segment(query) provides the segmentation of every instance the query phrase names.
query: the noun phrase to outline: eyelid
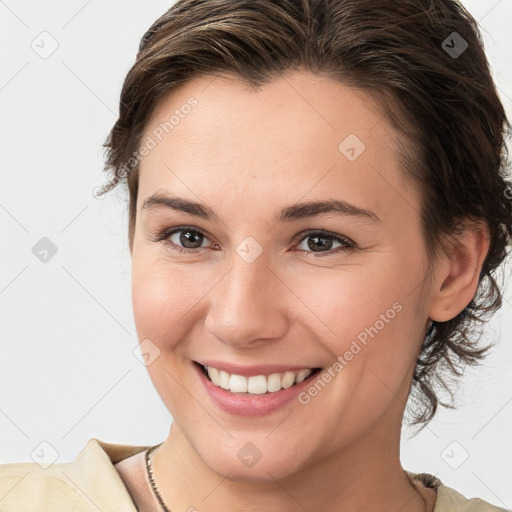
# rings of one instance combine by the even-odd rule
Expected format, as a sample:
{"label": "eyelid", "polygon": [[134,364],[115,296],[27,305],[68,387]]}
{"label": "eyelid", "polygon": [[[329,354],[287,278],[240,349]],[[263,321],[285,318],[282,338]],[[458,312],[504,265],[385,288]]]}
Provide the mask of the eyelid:
{"label": "eyelid", "polygon": [[311,229],[300,232],[294,239],[294,241],[301,241],[309,236],[316,235],[332,237],[333,239],[337,239],[345,243],[356,246],[355,244],[351,239],[344,235],[339,234],[323,229]]}
{"label": "eyelid", "polygon": [[[303,231],[297,234],[293,239],[294,246],[313,235],[329,237],[343,245],[335,249],[331,249],[327,251],[321,251],[317,252],[300,249],[298,251],[314,257],[332,255],[345,250],[355,249],[357,246],[351,239],[344,235],[339,234],[323,229],[316,228]],[[200,228],[188,225],[178,225],[180,226],[165,227],[160,230],[150,239],[155,242],[163,242],[174,250],[183,253],[196,253],[208,247],[188,248],[179,246],[167,240],[178,232],[187,230],[201,234],[205,239],[210,240],[211,245],[217,243],[211,240],[210,235]]]}
{"label": "eyelid", "polygon": [[181,225],[177,226],[169,227],[164,227],[156,232],[150,239],[154,242],[162,242],[170,246],[174,249],[180,252],[184,252],[193,253],[206,248],[204,247],[196,248],[190,249],[192,248],[181,247],[173,243],[168,241],[171,236],[181,231],[190,231],[198,233],[202,235],[205,239],[210,240],[211,244],[216,244],[211,239],[210,235],[205,231],[199,228],[187,225]]}

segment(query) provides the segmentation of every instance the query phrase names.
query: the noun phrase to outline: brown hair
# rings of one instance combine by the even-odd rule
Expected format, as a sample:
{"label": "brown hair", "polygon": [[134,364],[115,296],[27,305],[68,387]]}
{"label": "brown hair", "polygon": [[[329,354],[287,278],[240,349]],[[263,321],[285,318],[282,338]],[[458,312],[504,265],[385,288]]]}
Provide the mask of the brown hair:
{"label": "brown hair", "polygon": [[474,334],[478,323],[483,323],[501,306],[502,295],[493,275],[506,256],[512,232],[512,188],[509,183],[506,141],[509,125],[492,79],[476,21],[457,1],[445,0],[179,0],[151,26],[142,38],[136,60],[126,77],[121,94],[119,116],[104,145],[107,151],[105,171],[112,173],[112,180],[104,186],[101,195],[115,187],[119,181],[126,180],[129,192],[129,245],[133,246],[139,171],[137,153],[146,124],[159,102],[178,85],[200,74],[228,73],[256,88],[289,70],[303,68],[368,92],[378,101],[388,119],[407,143],[401,151],[402,171],[416,180],[422,191],[421,224],[429,259],[427,282],[439,251],[445,247],[445,235],[461,233],[461,219],[484,219],[489,227],[490,247],[482,267],[477,292],[465,309],[450,321],[433,323],[425,337],[414,372],[410,395],[416,404],[412,425],[426,425],[434,415],[438,405],[454,407],[439,400],[435,390],[439,383],[454,398],[445,380],[451,373],[460,377],[466,364],[476,365],[491,346],[477,347],[481,333]]}

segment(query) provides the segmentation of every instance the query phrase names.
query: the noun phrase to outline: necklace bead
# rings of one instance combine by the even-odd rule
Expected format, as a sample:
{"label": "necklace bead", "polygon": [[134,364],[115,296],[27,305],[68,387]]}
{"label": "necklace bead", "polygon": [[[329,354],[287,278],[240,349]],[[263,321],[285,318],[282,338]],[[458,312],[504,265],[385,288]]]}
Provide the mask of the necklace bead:
{"label": "necklace bead", "polygon": [[147,449],[145,453],[145,458],[148,478],[153,492],[158,501],[165,512],[172,512],[172,510],[168,508],[162,498],[154,480],[153,475],[153,471],[151,467],[151,457],[153,453],[156,449],[160,447],[160,445],[157,445]]}

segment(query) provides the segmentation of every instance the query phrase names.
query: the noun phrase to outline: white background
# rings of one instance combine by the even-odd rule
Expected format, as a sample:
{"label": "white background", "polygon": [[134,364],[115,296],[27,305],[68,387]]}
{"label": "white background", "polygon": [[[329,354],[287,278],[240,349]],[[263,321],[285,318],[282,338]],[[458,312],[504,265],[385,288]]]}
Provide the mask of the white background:
{"label": "white background", "polygon": [[[138,346],[131,308],[130,261],[127,239],[127,195],[118,190],[102,200],[93,198],[93,190],[105,181],[101,146],[114,123],[122,82],[134,59],[141,37],[150,24],[172,4],[166,0],[42,1],[0,1],[0,128],[1,151],[0,224],[0,308],[1,330],[0,373],[0,463],[31,461],[31,453],[45,440],[58,451],[58,462],[73,460],[92,436],[108,442],[141,445],[157,444],[165,439],[172,419],[156,392],[144,367],[132,353]],[[405,430],[402,442],[402,463],[406,470],[431,473],[469,498],[475,496],[512,510],[511,461],[512,455],[512,297],[509,289],[502,309],[487,326],[485,340],[496,340],[496,347],[483,366],[466,373],[460,387],[457,411],[441,409],[426,429],[410,441]],[[463,2],[480,23],[487,51],[504,104],[512,119],[512,0]],[[56,255],[45,264],[35,257],[31,249],[43,237],[48,237],[58,249]],[[45,60],[30,47],[45,36],[47,49],[53,43],[41,31],[49,32],[59,48]],[[452,468],[467,454],[468,458],[456,469]]]}

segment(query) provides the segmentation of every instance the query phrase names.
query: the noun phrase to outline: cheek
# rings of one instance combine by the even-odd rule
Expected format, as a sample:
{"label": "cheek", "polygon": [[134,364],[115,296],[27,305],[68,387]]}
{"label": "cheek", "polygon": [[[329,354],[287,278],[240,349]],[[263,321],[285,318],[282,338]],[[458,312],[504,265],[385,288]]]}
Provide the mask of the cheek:
{"label": "cheek", "polygon": [[132,270],[132,301],[134,317],[139,339],[149,338],[157,344],[167,349],[172,347],[178,341],[187,335],[191,322],[201,310],[201,299],[204,298],[207,283],[201,273],[196,271],[190,271],[178,265],[174,265],[150,256],[138,255],[133,259]]}
{"label": "cheek", "polygon": [[[378,322],[379,331],[388,329],[388,325],[398,317],[402,302],[401,298],[403,294],[393,281],[395,269],[385,262],[379,262],[378,269],[369,269],[367,264],[347,264],[335,270],[327,269],[319,269],[299,275],[293,276],[293,289],[301,300],[298,318],[310,318],[309,324],[315,323],[320,334],[336,348],[336,340],[346,340],[358,337],[364,342],[366,329]],[[344,344],[340,343],[338,353],[344,348]],[[374,263],[371,267],[378,267]]]}
{"label": "cheek", "polygon": [[421,318],[416,309],[418,290],[412,292],[410,283],[419,282],[418,269],[410,269],[408,276],[401,262],[390,258],[387,262],[382,260],[378,269],[369,272],[367,267],[346,267],[337,274],[331,271],[317,272],[314,280],[310,276],[297,279],[294,288],[298,296],[306,298],[297,315],[297,320],[305,323],[332,355],[333,360],[340,355],[344,367],[350,366],[350,371],[345,373],[355,379],[365,379],[373,386],[380,379],[393,390],[397,389],[413,364],[420,340],[415,338],[415,334],[421,327]]}

